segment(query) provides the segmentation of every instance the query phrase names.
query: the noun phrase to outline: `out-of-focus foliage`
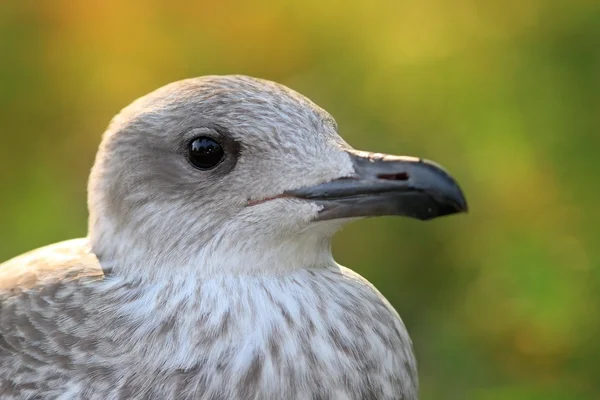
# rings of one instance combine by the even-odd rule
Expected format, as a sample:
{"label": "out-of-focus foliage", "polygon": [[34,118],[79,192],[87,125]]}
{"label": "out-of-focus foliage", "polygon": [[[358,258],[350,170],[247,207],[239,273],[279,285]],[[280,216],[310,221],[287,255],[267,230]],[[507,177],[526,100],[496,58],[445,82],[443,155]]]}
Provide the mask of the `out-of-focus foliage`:
{"label": "out-of-focus foliage", "polygon": [[0,260],[53,241],[86,235],[85,183],[101,134],[111,117],[131,100],[173,80],[206,74],[242,73],[276,80],[308,96],[336,116],[342,135],[356,148],[426,157],[445,165],[461,183],[470,202],[471,214],[427,222],[388,218],[362,221],[348,227],[334,239],[336,259],[367,277],[388,297],[402,315],[412,335],[419,359],[423,399],[600,399],[599,362],[600,191],[600,3],[591,0],[419,1],[205,1],[116,1],[27,0],[1,2],[0,11]]}

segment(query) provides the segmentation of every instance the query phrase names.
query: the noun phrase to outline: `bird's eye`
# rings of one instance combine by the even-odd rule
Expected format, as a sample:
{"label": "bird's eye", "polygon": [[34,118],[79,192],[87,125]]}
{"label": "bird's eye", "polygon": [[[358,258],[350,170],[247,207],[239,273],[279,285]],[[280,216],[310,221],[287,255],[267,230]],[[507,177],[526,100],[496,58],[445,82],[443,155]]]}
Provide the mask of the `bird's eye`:
{"label": "bird's eye", "polygon": [[210,137],[198,137],[189,142],[189,155],[188,153],[189,160],[193,166],[201,170],[208,170],[214,168],[221,162],[224,157],[224,151],[220,144]]}

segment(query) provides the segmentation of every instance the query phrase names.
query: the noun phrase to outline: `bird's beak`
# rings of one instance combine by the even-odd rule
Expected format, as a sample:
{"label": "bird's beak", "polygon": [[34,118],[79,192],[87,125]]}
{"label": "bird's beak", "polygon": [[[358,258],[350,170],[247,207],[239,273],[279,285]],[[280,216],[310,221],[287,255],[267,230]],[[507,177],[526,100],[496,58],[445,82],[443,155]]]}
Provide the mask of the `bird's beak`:
{"label": "bird's beak", "polygon": [[396,156],[364,152],[349,152],[355,171],[354,175],[329,182],[286,192],[284,195],[313,201],[322,207],[316,220],[328,220],[340,218],[397,215],[410,217],[422,220],[427,220],[442,216],[468,211],[468,206],[465,197],[455,180],[440,166],[430,161],[411,157]]}

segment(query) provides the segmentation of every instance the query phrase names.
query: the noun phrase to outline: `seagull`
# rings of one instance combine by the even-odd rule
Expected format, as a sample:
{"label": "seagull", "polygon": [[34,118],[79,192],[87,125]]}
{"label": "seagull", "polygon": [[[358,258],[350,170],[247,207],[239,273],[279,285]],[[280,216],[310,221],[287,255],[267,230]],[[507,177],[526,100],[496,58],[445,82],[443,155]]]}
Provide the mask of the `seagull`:
{"label": "seagull", "polygon": [[131,103],[112,120],[104,134],[88,183],[89,230],[87,237],[57,243],[28,252],[0,265],[0,398],[5,399],[368,399],[418,399],[417,368],[409,335],[398,313],[367,280],[333,261],[330,241],[343,224],[365,217],[395,215],[425,220],[467,211],[465,196],[453,178],[438,164],[419,158],[356,151],[339,136],[337,124],[327,112],[294,90],[266,80],[237,75],[199,77],[171,83]]}

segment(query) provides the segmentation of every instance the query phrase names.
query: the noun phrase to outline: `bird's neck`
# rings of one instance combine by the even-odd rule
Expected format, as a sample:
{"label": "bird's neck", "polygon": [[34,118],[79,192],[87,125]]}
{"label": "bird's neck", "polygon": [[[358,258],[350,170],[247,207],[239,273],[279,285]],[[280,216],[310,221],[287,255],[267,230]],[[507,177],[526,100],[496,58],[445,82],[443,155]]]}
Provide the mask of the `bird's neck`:
{"label": "bird's neck", "polygon": [[[108,235],[90,236],[92,250],[104,264],[109,265],[112,273],[128,280],[143,281],[150,283],[159,283],[172,281],[183,276],[191,280],[201,280],[217,276],[268,275],[285,275],[300,269],[337,266],[331,254],[331,238],[334,233],[321,230],[308,230],[291,236],[272,234],[248,235],[243,232],[218,232],[207,240],[196,244],[188,242],[179,246],[168,239],[160,247],[152,241],[145,243],[138,240],[130,246],[126,245],[135,234],[112,232]],[[110,242],[103,240],[110,236]]]}

